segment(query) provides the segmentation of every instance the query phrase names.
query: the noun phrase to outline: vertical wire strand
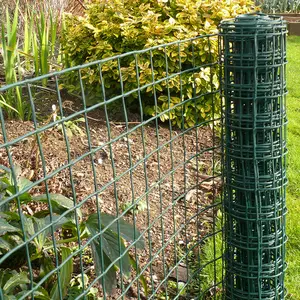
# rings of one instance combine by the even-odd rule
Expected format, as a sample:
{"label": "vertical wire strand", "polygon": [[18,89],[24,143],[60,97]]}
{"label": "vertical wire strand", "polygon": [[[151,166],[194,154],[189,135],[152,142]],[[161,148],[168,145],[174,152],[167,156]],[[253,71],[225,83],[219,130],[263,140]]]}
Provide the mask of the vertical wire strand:
{"label": "vertical wire strand", "polygon": [[[152,294],[153,296],[155,288],[154,284],[153,273],[153,268],[152,264],[153,260],[152,253],[152,238],[150,224],[150,212],[149,193],[148,189],[149,189],[148,175],[147,168],[147,162],[146,155],[147,157],[146,144],[146,137],[144,127],[143,125],[141,128],[142,150],[143,148],[143,167],[145,182],[145,188],[147,211],[147,224],[149,252],[150,270],[150,277]],[[142,100],[140,82],[138,59],[138,55],[135,54],[135,62],[136,76],[138,92],[138,96],[140,115],[141,123],[143,123],[144,119],[143,107]]]}
{"label": "vertical wire strand", "polygon": [[[24,241],[25,245],[26,254],[26,258],[28,265],[30,280],[30,284],[31,296],[33,300],[34,298],[33,283],[33,271],[30,256],[29,246],[27,240],[26,236],[24,220],[21,216],[22,214],[22,210],[20,196],[16,196],[17,201],[17,205],[18,213],[20,217],[20,222],[22,234],[22,240]],[[7,154],[11,172],[12,177],[14,186],[15,188],[15,193],[19,192],[18,184],[14,166],[13,159],[9,146],[5,146],[5,149]],[[3,138],[3,142],[6,144],[8,142],[8,138],[7,133],[5,127],[5,120],[1,104],[0,106],[0,115],[1,129]]]}
{"label": "vertical wire strand", "polygon": [[[136,239],[136,215],[134,206],[135,196],[135,190],[133,178],[133,174],[132,169],[133,171],[132,156],[132,155],[129,136],[128,134],[126,135],[127,139],[127,147],[128,157],[130,181],[131,192],[132,212],[133,217],[134,233],[134,242]],[[124,87],[122,75],[121,68],[120,58],[118,58],[118,67],[119,73],[120,83],[122,98],[122,102],[123,110],[125,121],[125,126],[127,133],[129,129],[128,124],[128,118],[125,99],[124,94]],[[135,256],[136,268],[138,271],[139,267],[139,264],[137,254],[137,247],[135,244]],[[138,299],[140,299],[140,285],[138,280],[137,282],[137,287]]]}
{"label": "vertical wire strand", "polygon": [[[172,207],[173,229],[174,239],[173,244],[174,242],[174,263],[176,266],[178,265],[177,250],[177,245],[175,233],[176,233],[176,220],[175,205],[176,205],[174,202],[175,198],[174,187],[174,172],[172,172],[171,175],[172,198],[172,203],[174,203]],[[164,53],[166,76],[166,81],[168,100],[168,110],[170,110],[171,106],[171,96],[169,80],[169,69],[168,58],[167,54],[166,47],[164,47]],[[173,171],[174,167],[173,146],[173,144],[172,140],[169,145],[170,145],[170,152],[171,168]],[[169,135],[171,141],[173,134],[171,115],[171,110],[169,113],[169,119],[168,123],[169,127]],[[176,290],[177,294],[179,292],[178,283],[178,267],[177,266],[175,272],[176,282]]]}
{"label": "vertical wire strand", "polygon": [[224,294],[225,286],[224,269],[225,271],[224,242],[226,238],[225,236],[224,217],[224,195],[226,191],[224,187],[225,181],[225,155],[226,155],[224,147],[226,142],[225,137],[224,131],[225,121],[225,104],[223,99],[224,97],[224,65],[225,63],[223,59],[224,53],[223,49],[224,49],[225,38],[221,36],[221,33],[218,37],[218,55],[219,77],[220,98],[221,128],[221,135],[220,139],[221,139],[220,143],[221,151],[221,179],[222,183],[220,199],[222,212],[221,217],[221,223],[222,229],[221,233],[222,237],[221,251],[222,257],[222,268],[221,272],[222,286],[222,293]]}
{"label": "vertical wire strand", "polygon": [[[186,187],[187,183],[186,162],[186,149],[185,138],[185,134],[182,135],[183,155],[183,159],[184,165],[183,163],[184,173],[184,185],[183,189],[184,201],[184,226],[185,224],[183,231],[184,231],[185,243],[186,273],[189,274],[189,268],[188,255],[189,251],[188,244],[187,227],[188,223],[187,218],[186,191],[187,191]],[[182,80],[182,71],[181,50],[181,43],[179,42],[177,43],[178,59],[179,74],[180,90],[180,101],[184,101],[183,87]],[[186,105],[184,103],[181,107],[181,130],[184,131],[185,125],[185,117],[184,119]],[[180,291],[181,292],[182,288]]]}
{"label": "vertical wire strand", "polygon": [[[217,258],[216,249],[216,218],[217,216],[215,207],[213,207],[213,234],[213,247],[213,251],[214,259],[213,263],[214,275],[214,285],[213,287],[214,299],[216,299],[216,295],[217,289],[216,290],[217,278],[217,271],[216,262]],[[215,110],[214,94],[212,94],[212,135],[213,149],[215,149],[215,114],[214,110]],[[213,196],[213,200],[211,201],[215,201],[216,197],[215,190],[215,150],[213,150],[212,153],[212,176]],[[212,57],[210,37],[208,37],[207,40],[209,52],[210,61],[212,61]],[[210,84],[212,91],[213,89],[213,77],[212,66],[210,66]]]}
{"label": "vertical wire strand", "polygon": [[[197,256],[196,254],[197,259],[196,259],[198,271],[201,267],[201,259],[202,261],[201,255],[200,240],[201,236],[200,231],[201,222],[200,215],[199,211],[201,210],[200,207],[201,203],[199,201],[200,196],[199,185],[200,185],[199,180],[199,158],[198,153],[200,153],[199,143],[198,128],[198,123],[200,118],[198,114],[196,114],[195,119],[195,141],[196,145],[195,149],[196,157],[195,161],[196,173],[196,226],[197,236],[196,240],[197,246]],[[196,77],[196,73],[195,68],[196,70],[195,51],[195,41],[191,41],[192,59],[192,64],[193,92],[194,104],[196,108],[197,102],[197,98]],[[196,282],[198,283],[199,289],[198,293],[201,295],[201,276],[197,276]]]}
{"label": "vertical wire strand", "polygon": [[[159,192],[160,210],[160,222],[161,230],[162,256],[163,270],[164,278],[166,278],[166,271],[165,252],[164,231],[164,222],[163,207],[163,203],[161,185],[161,170],[160,155],[160,151],[157,151],[158,174],[158,182],[159,180],[158,188]],[[156,144],[157,148],[160,146],[159,129],[158,117],[157,116],[158,112],[157,107],[158,109],[157,94],[155,85],[154,68],[153,56],[153,52],[151,49],[149,53],[150,55],[150,59],[151,75],[153,86],[153,93],[155,108],[155,117],[156,115],[155,122]],[[164,282],[166,297],[168,297],[168,290],[167,281]]]}
{"label": "vertical wire strand", "polygon": [[[48,178],[47,173],[45,159],[43,153],[43,151],[41,139],[38,133],[37,132],[36,136],[39,152],[41,159],[42,163],[42,167],[44,179],[48,207],[49,207],[50,220],[51,224],[51,234],[52,240],[55,259],[55,262],[57,277],[59,296],[60,300],[63,300],[62,290],[62,286],[59,274],[60,270],[60,266],[58,256],[58,248],[56,243],[54,226],[53,225],[53,211],[50,196],[49,189],[47,181]],[[36,116],[36,112],[30,85],[31,84],[27,84],[27,86],[30,102],[32,113],[32,118],[34,126],[34,129],[37,130],[38,129],[38,125]]]}

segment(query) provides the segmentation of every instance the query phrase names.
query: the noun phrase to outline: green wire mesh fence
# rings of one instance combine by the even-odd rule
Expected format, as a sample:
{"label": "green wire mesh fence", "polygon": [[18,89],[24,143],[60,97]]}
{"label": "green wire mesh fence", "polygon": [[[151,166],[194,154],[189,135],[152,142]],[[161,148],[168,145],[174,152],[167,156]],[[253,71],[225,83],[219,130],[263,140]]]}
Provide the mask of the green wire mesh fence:
{"label": "green wire mesh fence", "polygon": [[224,201],[225,223],[225,250],[224,254],[225,266],[224,286],[225,290],[225,299],[284,299],[285,291],[284,287],[285,249],[286,238],[285,231],[285,220],[286,208],[285,204],[286,168],[286,114],[285,101],[286,89],[285,76],[286,54],[286,26],[282,18],[258,14],[238,16],[235,20],[221,22],[222,50],[222,55],[224,62],[224,82],[226,139],[225,144],[225,186]]}
{"label": "green wire mesh fence", "polygon": [[[285,292],[283,283],[285,266],[285,157],[286,153],[285,70],[286,26],[280,18],[257,14],[239,17],[221,24],[221,41],[218,45],[218,34],[188,39],[128,53],[9,85],[0,88],[2,99],[21,95],[31,121],[25,122],[8,120],[4,107],[0,107],[1,128],[0,161],[0,299],[11,297],[19,299],[203,299],[283,299]],[[218,76],[221,72],[225,105],[223,110]],[[98,86],[90,86],[89,77],[98,78]],[[225,137],[223,145],[222,110],[225,118]],[[221,189],[223,167],[225,178],[224,194]],[[222,231],[222,209],[225,216],[225,227]],[[223,279],[222,256],[224,263],[225,275]],[[219,45],[221,61],[217,55]]]}
{"label": "green wire mesh fence", "polygon": [[[217,48],[218,35],[211,35],[180,41],[104,59],[0,88],[3,97],[13,96],[18,88],[31,116],[31,121],[26,122],[7,120],[4,108],[0,106],[1,129],[0,160],[0,269],[1,299],[12,295],[22,299],[125,299],[214,298],[221,289],[222,274],[221,261],[222,251],[220,202],[221,171],[220,114],[221,101],[216,77],[219,71]],[[93,106],[87,106],[87,98],[91,98],[88,76],[97,76],[99,83]],[[72,80],[77,82],[81,94],[75,95],[65,88]],[[123,84],[128,66],[135,79],[128,85]],[[197,47],[204,44],[206,48],[205,63]],[[107,76],[112,68],[117,71],[117,78]],[[145,116],[145,110],[152,107],[152,115]],[[172,58],[176,56],[179,60],[175,67]],[[199,87],[200,82],[206,82],[205,89]],[[143,82],[145,77],[152,79],[150,83]],[[119,86],[110,86],[113,79]],[[201,113],[192,113],[198,106]],[[164,101],[163,110],[157,105]],[[275,111],[274,120],[279,118]],[[174,56],[168,56],[173,50]]]}

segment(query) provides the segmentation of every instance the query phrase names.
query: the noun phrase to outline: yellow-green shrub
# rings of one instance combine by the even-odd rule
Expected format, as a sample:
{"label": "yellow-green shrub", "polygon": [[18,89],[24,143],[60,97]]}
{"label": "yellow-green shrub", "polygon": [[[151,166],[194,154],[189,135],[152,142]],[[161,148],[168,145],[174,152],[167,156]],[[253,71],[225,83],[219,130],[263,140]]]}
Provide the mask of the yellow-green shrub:
{"label": "yellow-green shrub", "polygon": [[[216,33],[218,24],[223,19],[251,11],[252,0],[233,0],[227,1],[209,0],[94,0],[88,6],[85,17],[79,17],[68,15],[66,19],[66,30],[63,42],[64,50],[73,66],[136,50],[145,49],[149,47],[204,35]],[[213,97],[211,93],[218,88],[218,70],[217,65],[204,67],[194,72],[188,70],[194,67],[217,62],[218,58],[218,45],[217,36],[211,36],[183,43],[171,45],[165,48],[161,47],[137,56],[129,55],[119,60],[115,59],[101,65],[101,69],[107,98],[119,95],[123,92],[128,92],[138,87],[135,63],[138,63],[138,74],[140,87],[158,80],[162,81],[146,88],[142,90],[140,96],[143,103],[143,112],[148,115],[162,112],[188,98],[194,98],[194,101],[187,102],[183,108],[185,126],[193,126],[197,121],[211,119]],[[103,100],[99,71],[99,67],[84,68],[81,72],[87,98],[90,103]],[[160,116],[162,121],[171,118],[173,123],[182,126],[182,107],[178,107]],[[79,91],[78,73],[69,73],[67,87],[73,91]],[[132,93],[127,100],[133,105],[137,104],[138,93]],[[177,72],[187,71],[166,81],[167,69],[169,75]],[[121,70],[123,88],[121,90],[119,66]],[[157,98],[157,106],[153,101]]]}

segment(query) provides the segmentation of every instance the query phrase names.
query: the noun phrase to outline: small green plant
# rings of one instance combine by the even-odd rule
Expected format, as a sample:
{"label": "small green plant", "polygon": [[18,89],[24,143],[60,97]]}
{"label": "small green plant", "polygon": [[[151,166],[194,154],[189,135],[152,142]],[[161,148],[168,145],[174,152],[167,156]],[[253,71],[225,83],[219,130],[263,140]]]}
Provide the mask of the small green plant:
{"label": "small green plant", "polygon": [[[85,123],[85,119],[83,118],[84,117],[73,120],[66,121],[65,120],[64,125],[66,129],[66,135],[67,133],[68,137],[73,137],[71,136],[76,135],[83,136],[84,134],[83,130],[76,124],[81,123]],[[63,130],[62,127],[61,123],[58,127],[59,130]],[[57,117],[58,120],[61,117]]]}
{"label": "small green plant", "polygon": [[[4,269],[6,270],[0,270],[0,299],[18,299],[22,297],[26,293],[29,291],[30,280],[27,272],[18,272],[15,270]],[[47,293],[42,287],[38,287],[33,293],[35,299],[39,299],[43,300],[47,299]]]}
{"label": "small green plant", "polygon": [[[201,295],[203,299],[222,299],[222,290],[216,285],[222,281],[222,254],[223,249],[222,230],[222,214],[219,210],[217,215],[215,218],[215,223],[214,227],[210,224],[205,224],[208,226],[209,230],[215,232],[211,235],[210,235],[204,240],[202,245],[199,245],[199,240],[192,241],[182,248],[178,247],[177,251],[178,259],[185,257],[185,261],[187,261],[189,272],[192,278],[187,287],[181,290],[182,295],[187,292],[191,296],[197,296]],[[175,281],[169,283],[169,288],[175,291],[176,296],[177,284]],[[180,290],[180,282],[178,282],[178,290]],[[201,272],[199,273],[199,268],[201,268]],[[194,274],[198,274],[197,276],[192,276]],[[185,253],[188,249],[188,254]]]}
{"label": "small green plant", "polygon": [[[74,277],[73,277],[70,283],[69,290],[68,288],[67,300],[73,300],[80,296],[82,292],[82,290],[86,290],[88,288],[89,280],[90,282],[89,277],[85,274],[83,275],[84,279],[83,281],[82,279],[82,275],[80,274]],[[86,295],[86,299],[89,300],[99,300],[103,298],[97,297],[98,291],[97,289],[92,287]]]}
{"label": "small green plant", "polygon": [[144,200],[137,203],[134,203],[134,204],[130,201],[127,202],[121,205],[122,212],[123,211],[127,211],[128,213],[132,213],[134,211],[136,213],[142,212],[146,210],[147,208],[147,202]]}
{"label": "small green plant", "polygon": [[[82,117],[74,120],[72,120],[64,121],[64,123],[57,126],[57,129],[61,131],[63,134],[63,128],[65,128],[66,134],[68,137],[72,137],[74,135],[84,136],[84,131],[76,124],[81,123],[85,123],[85,119],[86,118]],[[49,122],[53,117],[53,121],[61,120],[62,118],[57,114],[58,110],[57,111],[56,105],[52,105],[52,114],[50,120],[49,118]]]}
{"label": "small green plant", "polygon": [[[215,227],[214,229],[217,233],[207,239],[204,245],[201,250],[203,257],[202,264],[206,265],[200,275],[201,287],[201,291],[209,291],[213,286],[222,281],[222,258],[223,253],[222,252],[223,248],[222,229],[222,214],[219,210],[215,223]],[[217,299],[221,299],[221,292],[217,286],[216,288],[216,293]]]}
{"label": "small green plant", "polygon": [[[58,194],[46,194],[34,196],[28,191],[21,192],[31,186],[32,182],[21,175],[20,167],[15,167],[15,176],[18,184],[14,184],[13,175],[5,168],[1,166],[0,183],[0,268],[7,279],[11,274],[25,278],[22,272],[18,275],[10,272],[14,269],[25,270],[28,254],[31,263],[34,267],[35,279],[39,280],[48,276],[43,285],[42,294],[50,299],[60,299],[60,289],[63,296],[66,296],[70,288],[75,292],[82,293],[88,282],[78,283],[78,279],[72,281],[74,260],[73,252],[68,245],[78,241],[78,231],[81,241],[86,241],[90,246],[94,260],[96,276],[104,276],[104,287],[107,294],[111,293],[116,283],[118,269],[126,278],[130,275],[132,267],[139,273],[135,260],[128,252],[125,242],[129,244],[136,239],[136,247],[140,249],[144,247],[144,242],[139,232],[130,224],[119,218],[117,225],[115,216],[104,214],[92,214],[84,218],[79,208],[75,209],[73,200]],[[30,288],[30,284],[24,278],[24,284],[7,289],[8,282],[4,280],[1,288],[3,294],[16,295],[21,292],[26,293]],[[39,205],[44,203],[46,207],[30,214],[25,213],[22,208],[29,203]],[[59,274],[48,275],[51,271],[55,270],[55,257],[62,263]],[[20,196],[7,203],[7,197],[12,197],[19,191]],[[147,293],[144,277],[140,274],[141,281]],[[52,239],[54,232],[56,236],[56,247]],[[68,237],[64,236],[64,231],[68,231]],[[27,244],[22,241],[31,240]],[[37,236],[35,232],[41,232]],[[13,250],[18,246],[19,250]],[[116,233],[120,231],[120,236]],[[117,260],[115,264],[111,263]],[[6,259],[2,258],[6,255]]]}

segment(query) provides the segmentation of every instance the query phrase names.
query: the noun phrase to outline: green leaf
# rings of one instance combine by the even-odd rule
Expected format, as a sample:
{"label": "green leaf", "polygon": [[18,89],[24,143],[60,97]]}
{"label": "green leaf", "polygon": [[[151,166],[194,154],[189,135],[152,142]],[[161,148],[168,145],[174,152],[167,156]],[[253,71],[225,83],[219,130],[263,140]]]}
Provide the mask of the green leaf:
{"label": "green leaf", "polygon": [[50,211],[45,209],[46,210],[42,210],[37,212],[33,214],[33,217],[38,218],[43,218],[50,214]]}
{"label": "green leaf", "polygon": [[0,286],[3,287],[8,280],[14,275],[18,273],[14,270],[12,271],[13,270],[4,269],[0,269]]}
{"label": "green leaf", "polygon": [[47,290],[45,290],[41,285],[34,293],[34,299],[45,300],[49,300],[50,298],[49,294],[48,294]]}
{"label": "green leaf", "polygon": [[[122,271],[127,277],[130,273],[130,264],[129,257],[128,253],[123,253],[127,250],[121,237],[119,246],[119,239],[117,234],[108,228],[102,235],[101,243],[102,249],[110,260],[112,261],[116,260],[118,261],[116,263],[119,268],[121,268],[121,262],[122,264]],[[98,220],[89,218],[86,223],[89,230],[93,236],[97,235],[99,232]],[[100,248],[100,237],[97,237],[94,241],[98,248]],[[118,260],[117,260],[122,254],[124,256]]]}
{"label": "green leaf", "polygon": [[27,216],[22,213],[21,212],[21,216],[23,223],[25,232],[28,234],[28,238],[29,237],[35,234],[34,226],[33,221],[31,218],[32,217]]}
{"label": "green leaf", "polygon": [[19,232],[22,231],[18,228],[11,225],[6,221],[4,219],[0,218],[0,236],[4,235],[8,232]]}
{"label": "green leaf", "polygon": [[[31,201],[31,195],[27,192],[23,192],[25,193],[21,193],[18,197],[22,204],[23,203],[27,203]],[[17,188],[16,190],[15,186],[10,186],[7,188],[7,192],[9,195],[13,195],[17,193]]]}
{"label": "green leaf", "polygon": [[[111,230],[107,229],[103,234],[102,242],[102,246],[105,253],[111,261],[117,260],[117,262],[116,263],[120,270],[121,270],[122,267],[122,273],[126,275],[127,276],[129,276],[131,270],[129,256],[128,252],[125,253],[126,249],[126,248],[122,239],[121,237],[119,242],[117,233],[112,232]],[[121,254],[123,256],[120,258]]]}
{"label": "green leaf", "polygon": [[[51,224],[53,224],[54,230],[55,231],[60,228],[66,223],[70,222],[70,220],[68,218],[59,216],[60,215],[52,215],[52,217],[51,219],[49,215],[43,218],[35,218],[34,216],[34,220],[35,230],[36,232],[42,229]],[[46,236],[51,234],[51,227],[49,227],[45,232]]]}
{"label": "green leaf", "polygon": [[32,185],[32,182],[25,177],[21,176],[22,177],[19,177],[17,181],[18,185],[19,191],[21,191],[31,185]]}
{"label": "green leaf", "polygon": [[20,217],[18,213],[9,211],[4,211],[6,212],[0,212],[0,218],[6,219],[8,221],[19,221],[20,219]]}
{"label": "green leaf", "polygon": [[22,272],[14,275],[6,282],[3,288],[3,290],[5,294],[9,294],[14,288],[22,284],[26,284],[30,283],[30,281],[26,272]]}
{"label": "green leaf", "polygon": [[4,240],[1,236],[0,241],[0,249],[2,249],[8,251],[12,249],[13,249],[14,246],[8,241]]}
{"label": "green leaf", "polygon": [[6,102],[5,98],[1,95],[0,96],[0,106],[4,106],[9,109],[14,111],[15,113],[19,114],[19,112],[13,107],[7,103]]}
{"label": "green leaf", "polygon": [[[34,238],[34,242],[36,243],[38,249],[37,250],[38,252],[41,251],[46,241],[46,237],[51,231],[51,227],[42,232],[37,236]],[[40,218],[42,219],[37,218],[33,218],[33,222],[34,232],[37,232],[45,228],[49,223],[49,216],[45,217],[47,218]]]}
{"label": "green leaf", "polygon": [[[112,266],[108,269],[108,268],[111,263],[111,261],[104,252],[100,249],[99,244],[95,242],[95,239],[91,244],[92,252],[95,264],[95,271],[97,276],[99,276],[102,274],[101,261],[101,257],[103,257],[103,272],[106,271],[105,275],[103,275],[104,285],[106,293],[111,294],[113,290],[116,285],[116,271],[114,265]],[[102,280],[100,277],[99,282],[102,286]]]}
{"label": "green leaf", "polygon": [[145,294],[147,297],[148,293],[148,288],[146,278],[141,274],[141,270],[138,265],[134,258],[130,255],[130,263],[132,267],[133,267],[137,274],[138,277],[139,275],[139,279],[144,289]]}
{"label": "green leaf", "polygon": [[[96,269],[96,273],[99,275],[105,272],[105,287],[106,291],[110,294],[114,285],[116,275],[115,274],[115,267],[111,267],[107,270],[108,266],[114,261],[116,261],[116,265],[122,272],[125,276],[129,276],[131,269],[130,258],[123,241],[121,237],[119,238],[116,232],[111,229],[116,229],[116,226],[111,226],[102,234],[102,238],[98,237],[92,241],[92,249],[95,262]],[[99,232],[99,228],[97,214],[93,214],[87,219],[86,225],[92,236],[96,236]],[[129,229],[133,229],[133,227],[124,221],[122,221],[122,226],[125,232],[127,238],[132,234]],[[102,214],[104,218],[104,224],[100,225],[100,230],[102,230],[105,224],[108,225],[110,220],[116,220],[113,216]],[[103,259],[103,268],[101,268],[101,256]]]}
{"label": "green leaf", "polygon": [[[50,297],[47,291],[41,286],[39,286],[37,290],[34,291],[34,299],[43,300],[49,300],[50,298]],[[21,298],[26,294],[28,293],[28,289],[22,291],[21,292],[16,294],[16,299],[20,299]],[[36,286],[35,282],[34,285],[35,286]]]}
{"label": "green leaf", "polygon": [[[52,257],[46,256],[48,254],[44,255],[43,255],[40,261],[40,272],[39,277],[42,278],[45,276],[54,269],[53,262],[51,258]],[[47,279],[46,283],[50,282],[52,279],[54,275]]]}
{"label": "green leaf", "polygon": [[[53,224],[53,230],[56,231],[57,229],[62,227],[65,223],[69,221],[66,217],[60,218],[60,216],[56,215],[52,215],[52,220],[49,215],[47,216],[43,218],[37,218],[33,217],[33,221],[34,233],[39,231],[42,230],[48,226],[48,225]],[[38,249],[38,251],[42,251],[42,249],[44,246],[46,242],[46,237],[50,235],[52,231],[51,230],[51,226],[50,226],[39,234],[38,236],[34,238],[34,242],[35,242]],[[56,223],[57,218],[58,219],[60,220]]]}
{"label": "green leaf", "polygon": [[[58,194],[49,194],[49,198],[51,203],[53,212],[59,214],[61,214],[66,211],[70,209],[74,208],[74,201],[62,195]],[[41,202],[48,203],[48,201],[47,194],[41,194],[43,195],[33,196],[31,201]]]}
{"label": "green leaf", "polygon": [[[138,239],[141,235],[139,231],[133,226],[127,222],[121,219],[119,219],[119,223],[120,233],[123,238],[129,242],[131,242]],[[105,227],[112,223],[108,228],[114,232],[118,232],[118,225],[115,216],[106,214],[101,212],[100,216],[103,228],[104,227]],[[97,214],[93,214],[91,215],[90,215],[87,222],[91,224],[95,224],[99,229],[98,222],[98,216]],[[136,244],[137,248],[143,249],[145,245],[144,246],[144,242],[143,238],[140,238]]]}
{"label": "green leaf", "polygon": [[[59,273],[60,287],[58,285],[58,280],[55,284],[52,289],[50,293],[50,299],[54,300],[58,299],[57,300],[61,299],[60,296],[59,287],[61,290],[62,296],[64,297],[66,296],[68,287],[72,277],[73,269],[73,258],[70,258],[61,268]],[[62,262],[64,262],[72,253],[72,252],[69,248],[65,247],[61,247],[62,255]]]}
{"label": "green leaf", "polygon": [[[74,207],[74,204],[72,200],[60,194],[49,194],[49,198],[52,203],[53,207],[59,207],[66,210],[71,208]],[[40,195],[32,197],[32,201],[35,201],[48,202],[47,194],[43,194],[41,195]]]}

